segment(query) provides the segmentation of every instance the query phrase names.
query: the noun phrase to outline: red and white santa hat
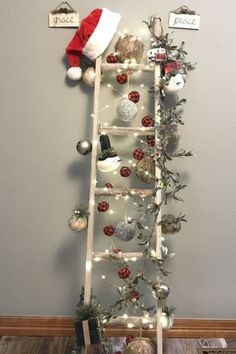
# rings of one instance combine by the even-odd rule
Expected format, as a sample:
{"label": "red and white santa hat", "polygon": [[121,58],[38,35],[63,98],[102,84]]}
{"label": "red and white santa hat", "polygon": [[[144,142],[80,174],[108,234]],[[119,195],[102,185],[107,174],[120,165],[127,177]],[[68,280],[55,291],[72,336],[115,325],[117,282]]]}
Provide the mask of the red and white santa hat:
{"label": "red and white santa hat", "polygon": [[116,31],[121,17],[120,14],[112,12],[105,8],[97,8],[92,11],[87,17],[83,19],[80,25],[73,38],[68,45],[66,49],[66,54],[69,62],[71,66],[67,72],[68,77],[73,80],[79,80],[82,75],[82,71],[80,67],[80,55],[83,54],[91,60],[93,61],[104,52],[107,47],[112,39]]}

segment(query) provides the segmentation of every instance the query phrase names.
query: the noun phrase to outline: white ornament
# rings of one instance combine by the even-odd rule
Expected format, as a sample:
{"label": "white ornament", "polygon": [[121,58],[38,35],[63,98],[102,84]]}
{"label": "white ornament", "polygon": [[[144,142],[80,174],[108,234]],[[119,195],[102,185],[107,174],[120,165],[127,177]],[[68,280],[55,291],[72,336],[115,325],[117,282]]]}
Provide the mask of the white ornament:
{"label": "white ornament", "polygon": [[97,167],[100,172],[111,172],[115,170],[120,166],[121,160],[118,155],[114,157],[109,157],[104,160],[101,160],[97,161]]}
{"label": "white ornament", "polygon": [[96,76],[94,67],[89,67],[89,69],[88,67],[83,75],[83,81],[86,85],[90,87],[94,87],[95,83],[95,76]]}
{"label": "white ornament", "polygon": [[131,101],[127,99],[120,102],[117,108],[117,116],[122,120],[128,122],[135,118],[137,116],[138,110],[136,104]]}
{"label": "white ornament", "polygon": [[69,68],[67,72],[67,76],[72,80],[80,80],[82,76],[82,71],[80,67],[72,67],[70,68]]}
{"label": "white ornament", "polygon": [[163,90],[164,88],[165,93],[167,93],[172,94],[177,92],[183,88],[184,86],[184,80],[182,75],[181,74],[177,74],[177,75],[171,77],[168,83],[168,85],[164,85]]}
{"label": "white ornament", "polygon": [[166,314],[168,313],[162,312],[161,319],[160,318],[161,324],[163,329],[170,329],[173,325],[173,318],[169,315]]}

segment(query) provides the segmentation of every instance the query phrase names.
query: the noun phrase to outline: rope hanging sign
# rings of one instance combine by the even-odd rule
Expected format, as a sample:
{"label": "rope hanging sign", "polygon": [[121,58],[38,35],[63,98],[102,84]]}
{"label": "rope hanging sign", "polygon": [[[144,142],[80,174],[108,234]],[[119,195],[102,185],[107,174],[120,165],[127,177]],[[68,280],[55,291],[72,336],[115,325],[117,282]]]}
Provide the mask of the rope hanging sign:
{"label": "rope hanging sign", "polygon": [[49,27],[70,27],[75,28],[79,27],[79,13],[77,13],[67,1],[62,1],[56,8],[50,12],[48,17],[49,21]]}
{"label": "rope hanging sign", "polygon": [[195,13],[197,12],[193,10],[191,10],[185,5],[180,7],[175,10],[170,12],[169,19],[169,27],[174,28],[190,29],[199,30],[200,26],[200,15]]}

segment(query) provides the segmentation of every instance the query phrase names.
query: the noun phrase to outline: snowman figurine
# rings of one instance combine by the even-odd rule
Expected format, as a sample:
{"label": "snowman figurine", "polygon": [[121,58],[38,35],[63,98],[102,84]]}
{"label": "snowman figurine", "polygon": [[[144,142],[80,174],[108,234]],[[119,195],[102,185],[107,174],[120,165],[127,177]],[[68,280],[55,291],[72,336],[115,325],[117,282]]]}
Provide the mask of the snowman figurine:
{"label": "snowman figurine", "polygon": [[178,74],[175,75],[170,77],[170,81],[169,79],[168,84],[164,85],[164,87],[163,88],[165,93],[169,94],[173,94],[177,92],[183,88],[184,86],[184,80],[182,75],[178,73]]}
{"label": "snowman figurine", "polygon": [[111,146],[110,141],[108,135],[101,135],[100,138],[101,153],[98,159],[97,163],[97,167],[100,172],[111,172],[115,170],[120,166],[121,160],[120,158],[115,151]]}

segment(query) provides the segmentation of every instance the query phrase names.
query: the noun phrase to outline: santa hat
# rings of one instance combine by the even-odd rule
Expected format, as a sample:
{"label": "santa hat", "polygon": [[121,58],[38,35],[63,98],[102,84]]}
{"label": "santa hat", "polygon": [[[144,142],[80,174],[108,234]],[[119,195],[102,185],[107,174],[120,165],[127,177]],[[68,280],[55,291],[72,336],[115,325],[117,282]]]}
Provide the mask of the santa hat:
{"label": "santa hat", "polygon": [[71,66],[67,73],[68,77],[73,80],[79,80],[82,75],[82,71],[80,67],[80,55],[83,54],[91,60],[93,61],[104,52],[107,47],[112,39],[116,31],[121,17],[120,14],[112,12],[105,8],[101,9],[97,8],[90,13],[81,23],[73,38],[66,48],[66,52],[68,60]]}

